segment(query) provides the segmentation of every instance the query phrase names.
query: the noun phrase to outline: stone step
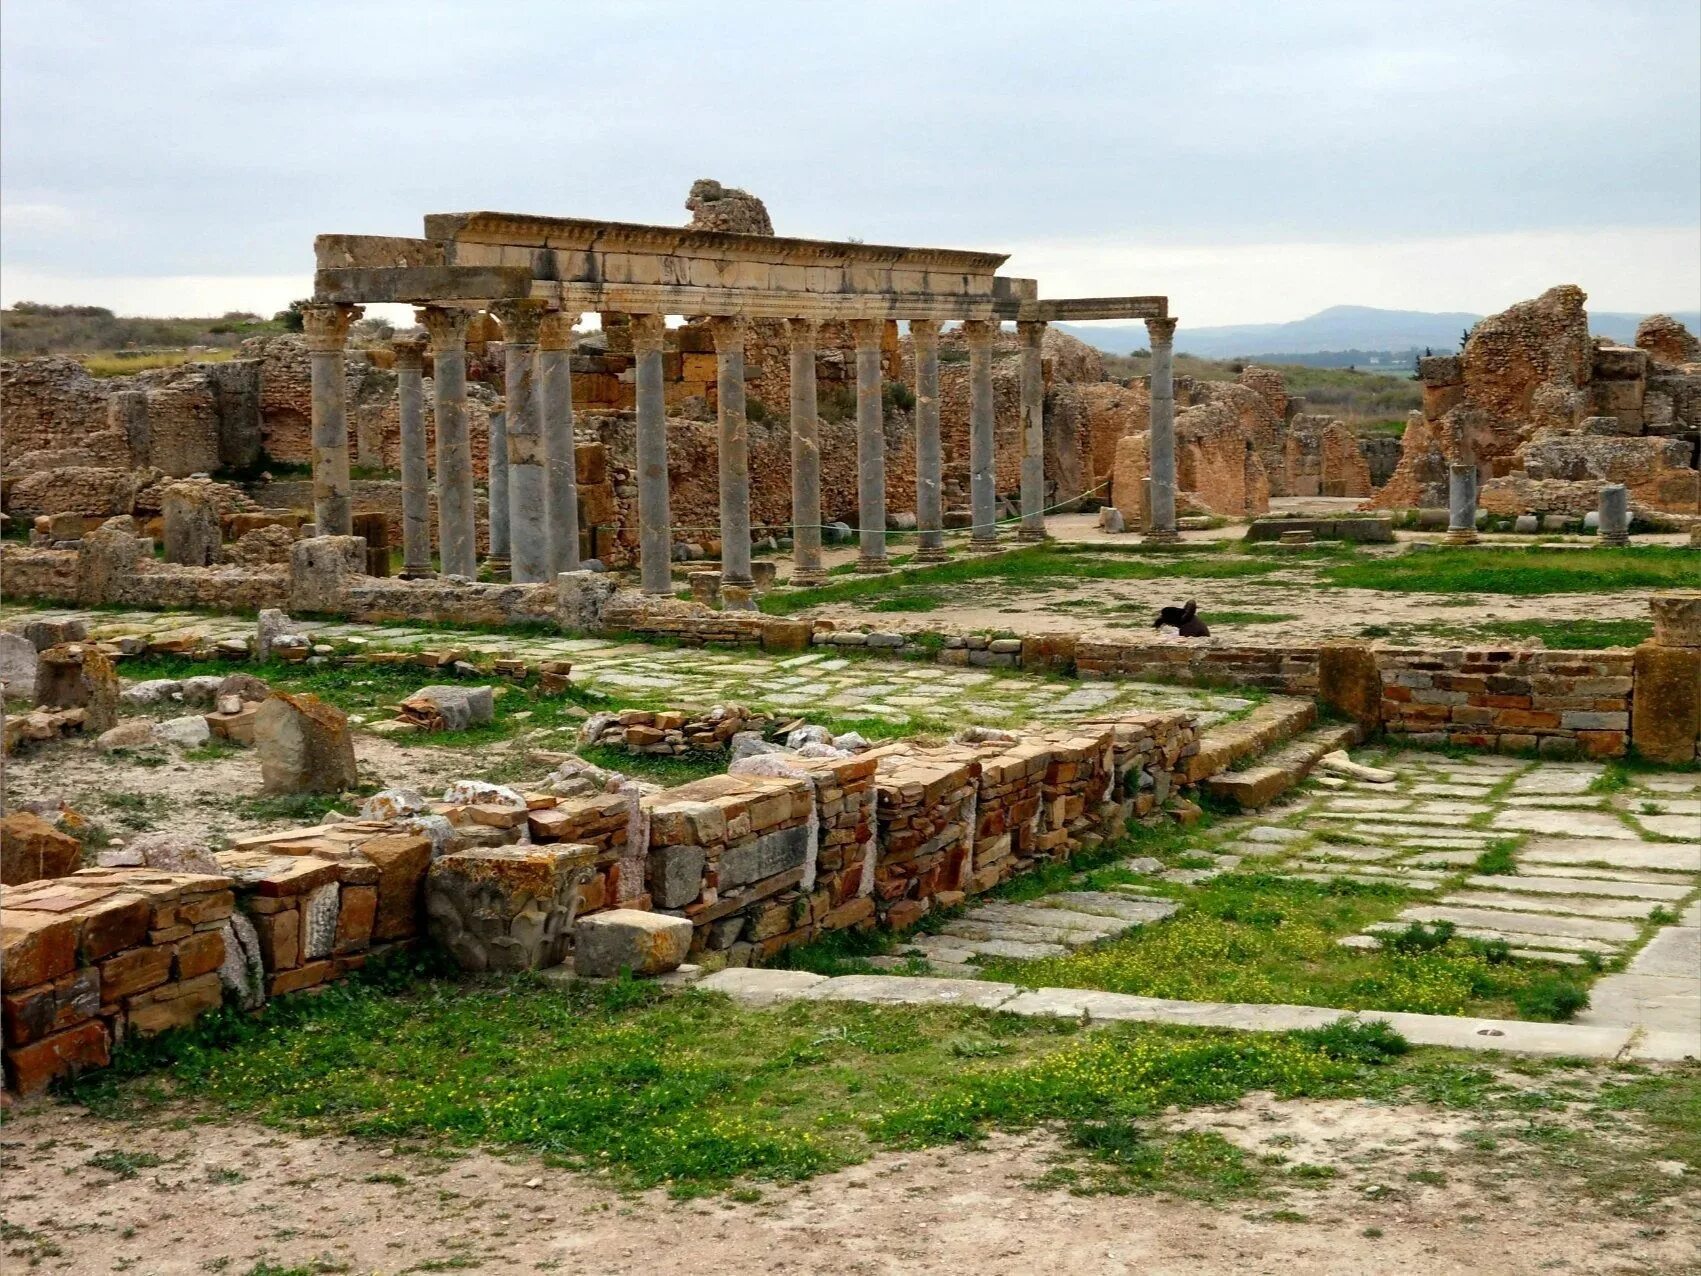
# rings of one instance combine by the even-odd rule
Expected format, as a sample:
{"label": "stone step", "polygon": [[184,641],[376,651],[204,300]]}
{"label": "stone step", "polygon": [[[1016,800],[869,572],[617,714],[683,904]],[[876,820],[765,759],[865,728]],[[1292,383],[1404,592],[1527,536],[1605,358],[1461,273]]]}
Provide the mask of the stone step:
{"label": "stone step", "polygon": [[969,921],[999,923],[1015,923],[1069,932],[1079,932],[1090,938],[1102,937],[1119,933],[1128,928],[1125,921],[1100,914],[1088,914],[1061,907],[1044,907],[1044,900],[1037,900],[1028,905],[1014,904],[994,904],[972,910],[964,916]]}
{"label": "stone step", "polygon": [[1348,748],[1359,740],[1360,730],[1353,724],[1328,724],[1314,727],[1261,757],[1257,764],[1244,769],[1220,772],[1204,781],[1205,791],[1218,800],[1230,802],[1242,810],[1260,810],[1303,780],[1322,757],[1329,753]]}
{"label": "stone step", "polygon": [[1316,703],[1309,698],[1272,697],[1243,718],[1211,727],[1200,740],[1198,752],[1185,761],[1185,778],[1188,783],[1198,783],[1227,770],[1241,759],[1267,751],[1310,727],[1316,720]]}

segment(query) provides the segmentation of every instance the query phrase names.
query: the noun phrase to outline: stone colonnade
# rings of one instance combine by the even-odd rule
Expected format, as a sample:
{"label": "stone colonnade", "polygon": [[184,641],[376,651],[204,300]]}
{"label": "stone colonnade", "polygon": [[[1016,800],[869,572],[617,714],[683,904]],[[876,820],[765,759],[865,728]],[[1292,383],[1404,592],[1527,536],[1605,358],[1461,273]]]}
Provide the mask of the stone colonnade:
{"label": "stone colonnade", "polygon": [[[540,583],[579,566],[570,358],[571,330],[578,317],[533,297],[494,303],[506,344],[506,405],[490,419],[490,559],[519,583]],[[423,305],[417,311],[433,352],[440,571],[471,579],[477,572],[475,510],[466,402],[465,338],[475,303]],[[640,577],[646,593],[671,595],[671,528],[663,368],[664,315],[628,314],[635,358]],[[348,534],[351,526],[343,355],[347,331],[361,307],[317,302],[303,309],[312,361],[315,520],[319,534]],[[752,582],[748,424],[744,387],[745,319],[715,315],[710,322],[717,357],[720,515],[723,584],[747,586]],[[815,367],[818,320],[794,317],[790,322],[794,585],[824,581],[819,436]],[[881,339],[885,318],[858,318],[850,321],[855,345],[859,547],[858,572],[888,571]],[[939,407],[939,320],[909,319],[914,348],[917,562],[945,559]],[[970,364],[970,550],[998,548],[993,361],[999,321],[972,318],[962,323]],[[428,485],[422,407],[422,343],[403,339],[396,344],[401,406],[404,575],[429,575]],[[1046,537],[1042,347],[1046,322],[1020,319],[1021,517],[1017,540],[1035,542]],[[1172,361],[1174,319],[1147,319],[1152,348],[1150,539],[1174,540],[1176,483]]]}

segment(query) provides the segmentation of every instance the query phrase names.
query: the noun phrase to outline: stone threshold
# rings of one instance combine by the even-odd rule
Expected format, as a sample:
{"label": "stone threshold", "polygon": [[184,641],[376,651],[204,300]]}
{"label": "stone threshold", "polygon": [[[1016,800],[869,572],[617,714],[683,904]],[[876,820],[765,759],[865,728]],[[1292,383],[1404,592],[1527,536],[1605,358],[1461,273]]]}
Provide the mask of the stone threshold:
{"label": "stone threshold", "polygon": [[1415,1045],[1557,1057],[1655,1062],[1701,1057],[1701,1043],[1687,1033],[1650,1031],[1634,1026],[1605,1026],[1473,1018],[1398,1012],[1359,1012],[1323,1007],[1271,1004],[1194,1002],[1143,997],[1088,989],[1045,988],[1029,989],[985,980],[875,975],[824,976],[807,972],[753,967],[723,969],[696,982],[695,987],[725,994],[745,1005],[763,1007],[795,1001],[839,1001],[900,1005],[959,1005],[1020,1015],[1168,1024],[1246,1031],[1278,1032],[1323,1027],[1343,1019],[1384,1020]]}

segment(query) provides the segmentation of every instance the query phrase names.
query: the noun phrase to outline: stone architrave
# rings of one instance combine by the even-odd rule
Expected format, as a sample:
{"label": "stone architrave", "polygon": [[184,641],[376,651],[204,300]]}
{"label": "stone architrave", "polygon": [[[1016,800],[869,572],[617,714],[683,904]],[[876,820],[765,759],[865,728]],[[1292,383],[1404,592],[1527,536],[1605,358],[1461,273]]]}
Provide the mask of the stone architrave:
{"label": "stone architrave", "polygon": [[580,551],[571,366],[572,330],[579,314],[552,310],[545,315],[539,330],[538,373],[542,406],[546,480],[547,537],[550,579],[564,572],[580,570]]}
{"label": "stone architrave", "polygon": [[1476,544],[1479,538],[1476,531],[1477,487],[1477,465],[1453,463],[1449,468],[1449,522],[1447,543],[1457,545]]}
{"label": "stone architrave", "polygon": [[665,320],[662,314],[634,314],[628,325],[636,361],[636,456],[638,472],[640,537],[640,573],[643,592],[657,596],[671,596],[671,548],[672,542],[665,407],[662,358],[665,335]]}
{"label": "stone architrave", "polygon": [[487,466],[488,472],[488,539],[486,564],[497,579],[507,579],[510,568],[510,510],[506,406],[498,406],[489,413],[488,424]]}
{"label": "stone architrave", "polygon": [[255,717],[255,742],[261,767],[263,792],[271,796],[304,793],[339,793],[355,788],[358,782],[352,738],[345,713],[310,694],[295,695],[276,691],[258,707]]}
{"label": "stone architrave", "polygon": [[915,356],[916,508],[918,539],[915,560],[919,562],[938,562],[947,559],[943,531],[942,451],[940,425],[939,322],[930,320],[910,320],[909,327]]}
{"label": "stone architrave", "polygon": [[1173,318],[1145,320],[1151,352],[1149,455],[1151,468],[1146,539],[1160,543],[1177,541],[1176,512],[1177,471],[1174,421],[1173,342],[1177,321]]}
{"label": "stone architrave", "polygon": [[423,359],[427,339],[418,334],[392,339],[398,383],[398,396],[402,497],[403,579],[427,578],[432,574],[429,505],[429,473],[423,411]]}
{"label": "stone architrave", "polygon": [[549,578],[550,556],[548,540],[546,455],[537,371],[538,335],[545,312],[543,302],[528,298],[498,302],[491,309],[502,325],[505,344],[506,433],[510,552],[510,579],[516,583],[538,584]]}
{"label": "stone architrave", "polygon": [[822,532],[819,423],[817,397],[816,346],[818,323],[813,319],[788,320],[790,343],[790,405],[791,427],[793,568],[791,583],[795,586],[814,586],[827,580],[821,557]]}
{"label": "stone architrave", "polygon": [[318,535],[348,535],[352,529],[344,353],[348,328],[364,312],[360,306],[314,302],[302,307],[303,325],[310,357],[314,516]]}
{"label": "stone architrave", "polygon": [[438,523],[439,567],[442,574],[472,579],[477,573],[476,534],[476,501],[467,416],[465,341],[470,314],[466,311],[427,306],[416,311],[419,322],[427,329],[432,346]]}
{"label": "stone architrave", "polygon": [[1019,321],[1017,327],[1020,349],[1020,382],[1022,437],[1022,449],[1020,469],[1021,521],[1018,540],[1037,541],[1046,539],[1045,511],[1044,424],[1044,388],[1042,344],[1047,325],[1043,322]]}
{"label": "stone architrave", "polygon": [[713,317],[708,324],[716,347],[719,511],[723,585],[751,587],[751,528],[748,429],[745,386],[745,363],[746,321],[735,317]]}
{"label": "stone architrave", "polygon": [[196,567],[216,565],[222,558],[222,542],[219,511],[207,484],[195,481],[172,483],[165,489],[162,500],[164,554],[167,562]]}
{"label": "stone architrave", "polygon": [[857,319],[850,322],[855,342],[856,378],[859,554],[856,569],[860,572],[884,572],[889,570],[886,549],[885,508],[885,464],[881,364],[881,342],[886,321],[879,319]]}
{"label": "stone architrave", "polygon": [[969,353],[970,406],[969,451],[971,518],[970,550],[983,551],[997,548],[996,442],[996,422],[992,375],[992,352],[999,329],[998,321],[970,320],[963,323],[962,328]]}
{"label": "stone architrave", "polygon": [[1629,544],[1629,529],[1630,515],[1628,490],[1624,484],[1613,484],[1602,487],[1599,494],[1599,507],[1598,543],[1606,547],[1621,547]]}

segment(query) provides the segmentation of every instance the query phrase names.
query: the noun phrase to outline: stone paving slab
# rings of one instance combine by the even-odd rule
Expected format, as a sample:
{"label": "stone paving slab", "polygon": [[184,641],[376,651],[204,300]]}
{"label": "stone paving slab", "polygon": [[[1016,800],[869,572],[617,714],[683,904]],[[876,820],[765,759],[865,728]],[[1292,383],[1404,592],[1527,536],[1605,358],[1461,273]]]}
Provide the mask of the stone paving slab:
{"label": "stone paving slab", "polygon": [[1657,869],[1690,874],[1701,874],[1701,846],[1687,846],[1677,843],[1626,842],[1580,838],[1576,839],[1540,839],[1525,845],[1519,852],[1519,859],[1537,863],[1571,865],[1600,862],[1612,867],[1642,869]]}
{"label": "stone paving slab", "polygon": [[1447,896],[1447,904],[1478,908],[1496,908],[1587,917],[1629,919],[1645,919],[1659,905],[1653,901],[1562,895],[1529,894],[1494,890],[1457,890]]}
{"label": "stone paving slab", "polygon": [[1491,819],[1491,826],[1498,830],[1601,839],[1631,841],[1638,840],[1635,832],[1613,813],[1580,810],[1554,811],[1537,808],[1514,808],[1501,811]]}
{"label": "stone paving slab", "polygon": [[1659,931],[1631,962],[1626,970],[1633,975],[1667,976],[1694,979],[1701,986],[1701,928],[1692,924],[1667,927]]}
{"label": "stone paving slab", "polygon": [[[848,975],[836,977],[804,989],[800,995],[804,999],[826,1001],[848,1001],[874,1004],[961,1005],[994,1010],[1017,995],[1018,989],[1013,985],[988,981],[888,975]],[[737,975],[737,970],[726,970],[701,982],[703,987],[723,975]]]}
{"label": "stone paving slab", "polygon": [[1144,924],[1162,920],[1172,915],[1179,907],[1179,903],[1173,899],[1160,898],[1144,901],[1097,892],[1065,891],[1046,896],[1045,900],[1090,913],[1100,913],[1125,920],[1132,924]]}
{"label": "stone paving slab", "polygon": [[1472,875],[1464,880],[1467,886],[1496,890],[1506,890],[1529,894],[1588,895],[1659,901],[1683,900],[1693,889],[1688,883],[1657,883],[1641,881],[1617,881],[1598,878],[1543,876]]}
{"label": "stone paving slab", "polygon": [[1471,926],[1524,935],[1595,939],[1621,944],[1632,942],[1638,937],[1639,928],[1631,923],[1598,919],[1527,913],[1501,909],[1456,907],[1440,904],[1425,904],[1401,914],[1401,919],[1429,922],[1450,921],[1459,926]]}

